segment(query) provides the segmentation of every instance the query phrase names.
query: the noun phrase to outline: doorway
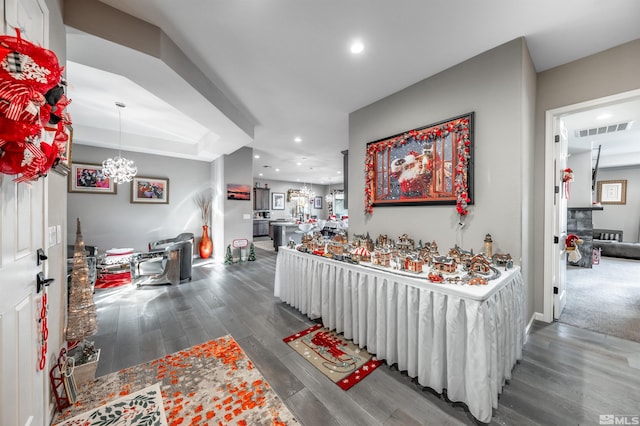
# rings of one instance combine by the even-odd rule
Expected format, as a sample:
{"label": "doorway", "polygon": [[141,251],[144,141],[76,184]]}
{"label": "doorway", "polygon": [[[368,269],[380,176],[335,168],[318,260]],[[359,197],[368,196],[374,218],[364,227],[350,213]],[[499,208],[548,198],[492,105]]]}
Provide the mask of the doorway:
{"label": "doorway", "polygon": [[[564,240],[557,230],[566,230],[566,210],[558,200],[558,189],[562,187],[562,159],[567,157],[568,143],[566,150],[559,149],[556,140],[556,135],[561,135],[560,126],[569,121],[571,116],[588,112],[594,114],[605,108],[632,101],[640,100],[640,90],[632,91],[551,110],[546,112],[545,129],[545,202],[545,221],[544,230],[545,234],[544,253],[544,298],[543,321],[551,322],[560,316],[563,298],[567,296],[566,291],[567,283],[566,268],[561,265],[562,259],[566,258]],[[606,128],[604,120],[600,126],[596,121],[593,126],[588,126],[583,129],[568,129],[567,132],[586,131],[588,136],[591,129],[595,129],[596,136],[600,127]],[[636,128],[640,127],[640,120],[636,120],[635,124]],[[554,242],[554,237],[558,237]]]}

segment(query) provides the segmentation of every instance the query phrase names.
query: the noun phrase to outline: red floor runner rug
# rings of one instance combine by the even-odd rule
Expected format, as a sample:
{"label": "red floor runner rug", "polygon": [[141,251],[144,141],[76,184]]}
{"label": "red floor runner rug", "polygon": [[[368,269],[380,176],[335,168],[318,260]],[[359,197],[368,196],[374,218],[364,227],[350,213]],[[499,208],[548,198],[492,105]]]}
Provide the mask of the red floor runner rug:
{"label": "red floor runner rug", "polygon": [[100,277],[97,278],[94,288],[101,289],[117,287],[131,283],[131,275],[129,271],[124,271],[126,272],[104,274]]}
{"label": "red floor runner rug", "polygon": [[364,350],[360,348],[343,336],[327,329],[318,324],[282,340],[291,347],[326,376],[344,390],[347,390],[362,380],[383,363]]}

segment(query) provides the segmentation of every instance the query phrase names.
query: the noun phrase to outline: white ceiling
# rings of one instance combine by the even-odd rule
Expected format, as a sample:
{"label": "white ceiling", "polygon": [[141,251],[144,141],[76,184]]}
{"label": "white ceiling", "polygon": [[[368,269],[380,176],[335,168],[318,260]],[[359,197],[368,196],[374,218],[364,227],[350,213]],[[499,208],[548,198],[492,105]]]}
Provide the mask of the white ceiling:
{"label": "white ceiling", "polygon": [[[119,138],[116,100],[128,105],[122,112],[122,149],[209,160],[248,145],[261,158],[254,160],[254,176],[269,179],[331,184],[342,182],[342,150],[348,149],[348,114],[377,100],[505,42],[524,35],[537,71],[542,71],[621,44],[640,38],[640,3],[636,0],[544,0],[524,2],[509,0],[392,0],[294,0],[181,0],[101,0],[106,4],[161,28],[206,76],[255,124],[254,137],[241,130],[187,83],[151,57],[68,27],[67,44],[69,94],[73,101],[69,108],[74,122],[74,143],[117,148]],[[362,40],[365,52],[355,56],[348,51],[353,40]],[[124,68],[137,74],[134,80],[119,75]],[[417,127],[448,117],[426,117]]]}
{"label": "white ceiling", "polygon": [[[640,97],[633,97],[626,100],[613,103],[604,103],[596,107],[571,114],[561,118],[568,131],[569,154],[573,154],[588,151],[592,151],[595,163],[599,146],[600,148],[600,156],[598,164],[599,168],[633,166],[640,165]],[[581,136],[586,132],[588,136]]]}

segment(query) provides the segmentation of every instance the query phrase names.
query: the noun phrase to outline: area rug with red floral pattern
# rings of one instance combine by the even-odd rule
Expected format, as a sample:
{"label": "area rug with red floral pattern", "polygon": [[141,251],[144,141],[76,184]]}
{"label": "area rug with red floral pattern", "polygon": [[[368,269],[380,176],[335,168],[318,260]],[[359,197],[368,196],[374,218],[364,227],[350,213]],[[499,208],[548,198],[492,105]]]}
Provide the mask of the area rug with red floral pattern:
{"label": "area rug with red floral pattern", "polygon": [[319,324],[283,339],[292,348],[326,376],[344,390],[347,390],[362,380],[383,363],[374,357],[365,350],[360,348],[342,335],[323,327]]}
{"label": "area rug with red floral pattern", "polygon": [[53,424],[106,404],[111,400],[136,392],[159,381],[166,418],[169,425],[286,425],[298,423],[231,335],[219,338],[155,360],[100,377],[78,387],[78,401],[71,407],[56,415]]}

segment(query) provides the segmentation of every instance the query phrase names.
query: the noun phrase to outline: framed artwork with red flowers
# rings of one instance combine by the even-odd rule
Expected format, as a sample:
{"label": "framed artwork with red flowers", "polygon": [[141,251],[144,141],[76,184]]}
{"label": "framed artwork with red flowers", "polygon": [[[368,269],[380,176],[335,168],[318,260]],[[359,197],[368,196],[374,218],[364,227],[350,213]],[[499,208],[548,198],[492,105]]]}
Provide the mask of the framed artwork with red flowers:
{"label": "framed artwork with red flowers", "polygon": [[96,164],[90,164],[74,162],[72,163],[70,172],[68,176],[68,181],[69,185],[68,192],[103,194],[117,194],[117,186],[111,178],[105,176],[102,170],[102,165]]}
{"label": "framed artwork with red flowers", "polygon": [[458,215],[465,216],[468,212],[468,206],[473,204],[473,135],[474,113],[470,113],[372,142],[367,144],[365,163],[366,178],[365,189],[365,213],[373,214],[373,207],[407,205],[455,205]]}

